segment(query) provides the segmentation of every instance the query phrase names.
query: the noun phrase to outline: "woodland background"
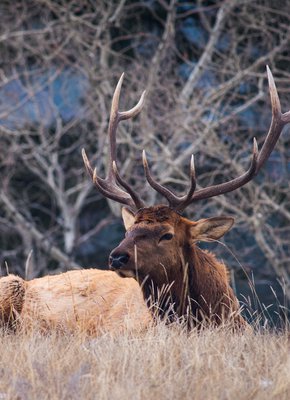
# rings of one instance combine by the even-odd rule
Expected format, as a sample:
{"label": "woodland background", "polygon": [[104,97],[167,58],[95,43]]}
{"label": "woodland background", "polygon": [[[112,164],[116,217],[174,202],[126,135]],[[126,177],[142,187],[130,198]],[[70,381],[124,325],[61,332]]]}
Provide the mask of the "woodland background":
{"label": "woodland background", "polygon": [[[160,182],[182,193],[187,189],[190,154],[195,154],[198,185],[202,187],[225,181],[242,173],[249,166],[253,137],[262,145],[270,124],[271,110],[266,75],[266,63],[270,66],[275,79],[284,112],[290,109],[290,1],[254,1],[246,0],[204,1],[128,0],[114,1],[0,0],[0,7],[0,244],[0,261],[3,274],[5,270],[32,278],[81,266],[107,268],[107,256],[123,236],[119,206],[105,199],[96,191],[85,172],[81,156],[83,146],[100,173],[105,173],[107,156],[107,128],[112,95],[117,81],[124,70],[126,74],[120,104],[122,109],[130,108],[139,98],[143,90],[147,90],[146,103],[141,115],[131,121],[121,123],[118,132],[118,162],[123,176],[134,185],[149,205],[162,200],[146,185],[141,165],[141,151],[145,148],[154,175]],[[271,316],[273,320],[287,309],[290,293],[290,199],[289,188],[290,166],[290,128],[286,127],[267,164],[255,180],[236,192],[204,201],[187,209],[186,216],[195,219],[220,215],[233,215],[236,220],[235,228],[225,237],[224,244],[206,246],[226,262],[231,269],[232,283],[241,300],[246,302],[248,307]]]}

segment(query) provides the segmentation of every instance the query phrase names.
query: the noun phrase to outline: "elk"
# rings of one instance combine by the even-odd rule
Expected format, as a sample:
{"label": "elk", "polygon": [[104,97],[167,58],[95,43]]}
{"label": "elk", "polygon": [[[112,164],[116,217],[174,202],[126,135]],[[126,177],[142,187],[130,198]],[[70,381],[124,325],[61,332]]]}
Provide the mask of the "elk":
{"label": "elk", "polygon": [[[109,154],[107,178],[103,179],[98,176],[96,169],[92,168],[84,149],[82,151],[85,167],[95,186],[102,195],[123,205],[122,216],[126,232],[124,240],[112,251],[109,257],[110,272],[93,269],[67,272],[56,276],[48,276],[28,281],[13,275],[9,275],[0,279],[0,324],[14,328],[36,326],[43,330],[58,329],[81,330],[95,335],[101,331],[118,331],[129,326],[133,330],[145,328],[155,317],[171,321],[179,317],[190,326],[199,326],[208,321],[218,326],[228,321],[238,328],[244,328],[247,324],[240,314],[238,302],[229,284],[226,266],[217,260],[214,254],[200,249],[196,242],[219,240],[232,226],[235,220],[231,217],[220,216],[195,221],[191,221],[181,215],[188,206],[197,201],[233,191],[248,183],[259,171],[270,155],[285,125],[290,122],[290,111],[282,114],[278,95],[270,69],[267,67],[268,80],[272,107],[272,119],[270,128],[260,152],[254,138],[252,158],[249,169],[242,175],[227,182],[197,190],[193,155],[190,164],[190,184],[187,194],[179,197],[155,180],[150,171],[145,152],[143,150],[143,164],[146,178],[151,187],[167,199],[168,205],[145,206],[139,195],[119,174],[116,155],[117,151],[116,134],[119,122],[133,117],[140,113],[144,103],[145,91],[136,106],[127,111],[119,112],[119,99],[123,78],[123,74],[118,83],[113,96],[109,125]],[[125,325],[124,320],[130,320],[129,324]]]}
{"label": "elk", "polygon": [[197,325],[206,321],[218,325],[230,320],[239,328],[247,325],[239,312],[239,304],[229,284],[226,266],[217,260],[214,255],[199,248],[197,242],[219,240],[234,224],[234,218],[222,216],[192,221],[180,215],[189,205],[198,201],[234,191],[252,180],[268,159],[285,125],[290,122],[290,111],[282,115],[279,98],[271,71],[267,65],[267,72],[272,110],[272,122],[260,152],[254,137],[251,163],[247,171],[242,175],[227,182],[196,190],[196,180],[193,154],[190,163],[190,182],[187,194],[179,197],[167,188],[159,184],[153,177],[150,171],[145,152],[143,149],[143,165],[146,178],[151,187],[163,196],[169,204],[146,207],[139,195],[119,174],[116,156],[116,132],[119,121],[132,117],[141,111],[144,101],[144,92],[138,104],[129,112],[122,112],[118,110],[119,99],[123,76],[119,80],[113,99],[109,128],[110,153],[107,178],[103,179],[98,176],[96,169],[93,169],[84,150],[82,152],[86,169],[98,191],[108,198],[123,204],[122,214],[126,232],[125,238],[109,255],[109,267],[121,277],[133,278],[139,282],[145,300],[156,305],[154,312],[161,318],[171,319],[175,316],[185,319],[190,325]]}

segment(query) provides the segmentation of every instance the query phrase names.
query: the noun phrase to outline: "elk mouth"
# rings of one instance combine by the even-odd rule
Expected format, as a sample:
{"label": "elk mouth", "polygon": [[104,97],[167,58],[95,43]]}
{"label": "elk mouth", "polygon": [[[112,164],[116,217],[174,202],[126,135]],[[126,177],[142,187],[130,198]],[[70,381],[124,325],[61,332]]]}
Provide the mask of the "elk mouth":
{"label": "elk mouth", "polygon": [[109,268],[110,270],[114,272],[119,276],[122,278],[136,278],[136,274],[131,270],[127,269],[128,270],[122,269],[118,269],[110,265]]}

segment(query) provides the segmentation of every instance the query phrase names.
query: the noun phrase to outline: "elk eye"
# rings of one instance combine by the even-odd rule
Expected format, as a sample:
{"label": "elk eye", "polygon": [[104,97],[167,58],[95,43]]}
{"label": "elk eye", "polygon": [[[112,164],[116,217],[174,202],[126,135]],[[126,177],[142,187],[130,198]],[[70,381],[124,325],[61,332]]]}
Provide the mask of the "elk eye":
{"label": "elk eye", "polygon": [[169,233],[164,234],[160,239],[159,242],[165,240],[171,240],[173,238],[173,234]]}

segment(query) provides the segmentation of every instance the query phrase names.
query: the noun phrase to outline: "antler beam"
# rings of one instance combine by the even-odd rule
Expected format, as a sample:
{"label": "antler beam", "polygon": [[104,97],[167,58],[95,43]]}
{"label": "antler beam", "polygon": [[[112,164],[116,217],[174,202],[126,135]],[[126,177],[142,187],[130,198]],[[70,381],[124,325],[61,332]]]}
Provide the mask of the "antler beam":
{"label": "antler beam", "polygon": [[158,192],[168,200],[170,207],[177,211],[181,212],[190,204],[201,199],[205,199],[233,191],[238,188],[243,186],[251,180],[258,173],[269,157],[282,131],[284,126],[290,123],[290,110],[282,115],[280,101],[272,74],[269,67],[267,65],[267,72],[269,87],[272,109],[272,120],[266,139],[259,153],[256,138],[253,139],[253,148],[251,164],[248,170],[242,175],[227,182],[201,189],[195,192],[196,182],[194,170],[193,158],[192,156],[190,172],[191,180],[190,188],[187,195],[180,197],[176,196],[172,191],[157,183],[153,178],[150,172],[145,152],[143,152],[143,165],[148,183]]}

